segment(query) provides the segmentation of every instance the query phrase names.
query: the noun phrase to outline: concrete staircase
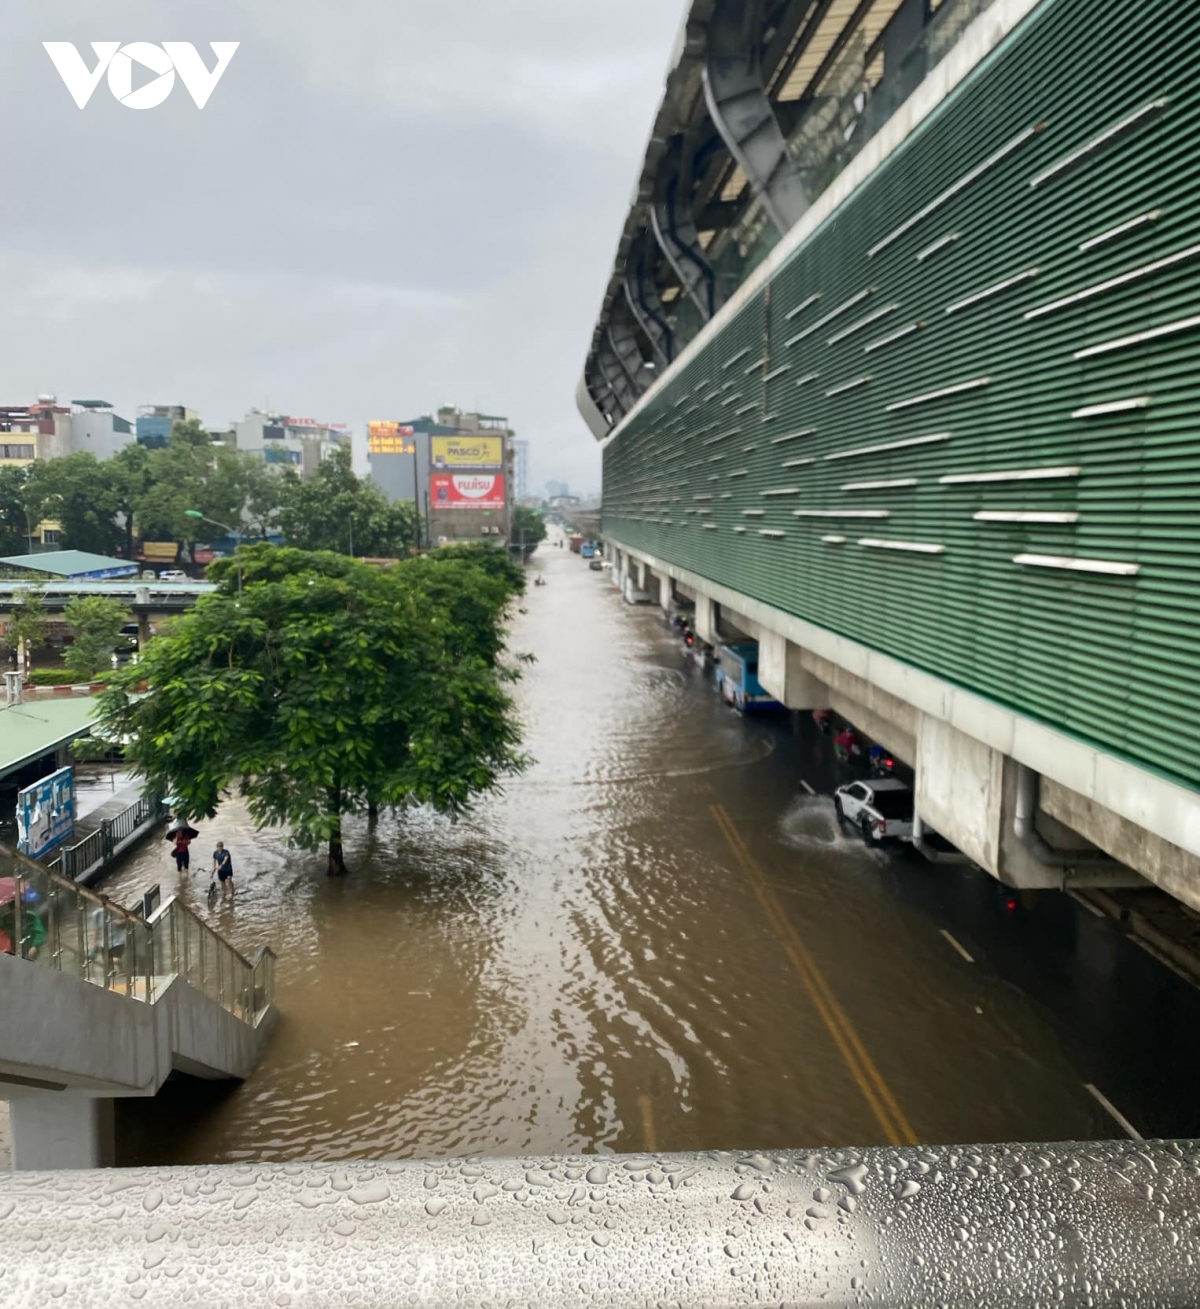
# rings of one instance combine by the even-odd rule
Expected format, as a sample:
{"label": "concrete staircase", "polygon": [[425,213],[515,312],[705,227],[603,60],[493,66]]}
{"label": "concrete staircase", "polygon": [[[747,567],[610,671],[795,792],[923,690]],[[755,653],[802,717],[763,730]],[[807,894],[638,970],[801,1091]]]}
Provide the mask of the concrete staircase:
{"label": "concrete staircase", "polygon": [[186,906],[172,897],[147,916],[127,911],[35,863],[0,847],[0,949],[0,1099],[10,1100],[13,1167],[19,1169],[96,1167],[112,1159],[112,1102],[115,1097],[153,1096],[173,1070],[211,1079],[246,1077],[256,1064],[274,1018],[273,953],[265,946],[247,960]]}

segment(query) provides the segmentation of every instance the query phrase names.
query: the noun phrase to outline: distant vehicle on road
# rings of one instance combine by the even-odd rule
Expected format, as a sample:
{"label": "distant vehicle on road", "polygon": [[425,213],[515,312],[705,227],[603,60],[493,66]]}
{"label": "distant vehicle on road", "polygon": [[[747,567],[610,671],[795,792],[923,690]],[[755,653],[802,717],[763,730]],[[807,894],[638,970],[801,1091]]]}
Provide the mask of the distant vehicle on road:
{"label": "distant vehicle on road", "polygon": [[602,560],[593,557],[589,563],[589,570],[594,571],[603,571],[605,565]]}
{"label": "distant vehicle on road", "polygon": [[859,829],[867,846],[874,846],[886,841],[911,841],[913,833],[914,800],[911,788],[899,779],[886,778],[853,782],[838,788],[832,798],[839,823],[849,823]]}
{"label": "distant vehicle on road", "polygon": [[765,690],[758,681],[758,642],[748,642],[734,646],[721,646],[717,652],[717,663],[721,673],[720,688],[723,698],[741,713],[772,711],[782,707]]}
{"label": "distant vehicle on road", "polygon": [[581,544],[580,550],[580,554],[582,558],[590,560],[595,558],[598,549],[593,541],[586,541]]}
{"label": "distant vehicle on road", "polygon": [[174,569],[170,570],[166,570],[159,574],[158,580],[172,582],[189,580],[187,574],[183,570]]}

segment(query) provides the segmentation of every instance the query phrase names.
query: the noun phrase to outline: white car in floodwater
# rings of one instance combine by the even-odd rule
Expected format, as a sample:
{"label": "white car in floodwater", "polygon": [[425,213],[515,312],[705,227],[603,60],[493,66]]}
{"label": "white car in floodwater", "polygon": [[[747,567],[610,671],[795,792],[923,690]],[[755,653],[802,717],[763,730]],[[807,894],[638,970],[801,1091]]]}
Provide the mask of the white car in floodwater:
{"label": "white car in floodwater", "polygon": [[867,845],[878,845],[885,841],[911,841],[913,833],[914,799],[911,788],[899,779],[886,778],[851,782],[838,788],[832,797],[839,824],[848,822],[859,829]]}

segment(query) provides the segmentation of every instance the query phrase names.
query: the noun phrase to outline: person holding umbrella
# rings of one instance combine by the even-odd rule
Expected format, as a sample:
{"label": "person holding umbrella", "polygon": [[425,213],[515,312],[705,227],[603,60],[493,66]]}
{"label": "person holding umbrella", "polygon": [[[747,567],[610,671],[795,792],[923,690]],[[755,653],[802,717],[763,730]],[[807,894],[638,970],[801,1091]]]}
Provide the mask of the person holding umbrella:
{"label": "person holding umbrella", "polygon": [[188,825],[184,819],[179,818],[168,828],[164,838],[174,843],[172,853],[176,861],[177,869],[180,873],[189,870],[190,866],[189,846],[192,839],[199,835],[198,831]]}

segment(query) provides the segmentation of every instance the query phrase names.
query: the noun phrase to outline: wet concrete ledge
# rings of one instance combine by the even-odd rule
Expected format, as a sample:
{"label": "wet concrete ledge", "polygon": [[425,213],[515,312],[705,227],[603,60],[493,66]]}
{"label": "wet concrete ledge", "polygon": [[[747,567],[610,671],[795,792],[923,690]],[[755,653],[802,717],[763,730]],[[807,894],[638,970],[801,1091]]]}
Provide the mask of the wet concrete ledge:
{"label": "wet concrete ledge", "polygon": [[101,1305],[133,1296],[150,1304],[433,1306],[507,1304],[564,1309],[671,1303],[682,1308],[752,1305],[1068,1304],[1192,1305],[1200,1301],[1200,1270],[1181,1220],[1200,1204],[1200,1144],[1195,1141],[749,1153],[454,1160],[432,1162],[256,1165],[16,1175],[0,1182],[4,1267],[17,1304]]}

